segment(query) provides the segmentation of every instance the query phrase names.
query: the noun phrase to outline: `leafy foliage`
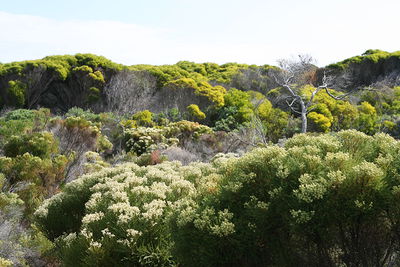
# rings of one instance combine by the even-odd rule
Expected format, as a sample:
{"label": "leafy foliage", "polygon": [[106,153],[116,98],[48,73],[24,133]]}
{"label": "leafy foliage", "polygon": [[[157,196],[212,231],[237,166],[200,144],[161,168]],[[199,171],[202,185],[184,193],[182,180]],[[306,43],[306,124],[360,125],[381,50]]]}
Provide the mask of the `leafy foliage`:
{"label": "leafy foliage", "polygon": [[396,254],[398,249],[390,244],[400,242],[396,233],[398,225],[398,164],[400,147],[398,141],[384,134],[369,136],[353,130],[348,130],[332,135],[309,136],[305,134],[297,135],[285,143],[284,147],[272,146],[257,149],[239,158],[218,155],[211,164],[194,164],[184,167],[177,163],[163,163],[155,166],[141,167],[131,163],[108,169],[84,176],[66,186],[63,192],[46,201],[35,215],[38,223],[47,236],[56,242],[60,258],[68,265],[139,265],[230,266],[238,264],[246,266],[273,265],[331,266],[348,265],[376,266],[391,261],[391,256],[385,257],[385,253]]}
{"label": "leafy foliage", "polygon": [[[287,96],[272,78],[281,71],[274,67],[228,63],[222,65],[181,61],[174,65],[155,66],[141,65],[126,67],[92,54],[79,54],[72,56],[53,56],[38,60],[0,64],[0,92],[2,109],[0,119],[0,238],[8,231],[14,234],[0,240],[0,265],[43,265],[44,250],[53,249],[50,253],[67,266],[364,266],[398,266],[400,217],[399,210],[399,142],[384,133],[400,138],[400,87],[381,81],[345,100],[334,99],[322,90],[314,96],[308,115],[311,133],[291,136],[299,130],[299,117],[283,104]],[[396,63],[400,55],[377,50],[369,50],[364,54],[327,67],[339,73],[360,63],[380,69],[389,59]],[[310,99],[315,87],[293,84],[303,99]],[[128,96],[150,104],[149,108],[133,99],[122,110],[109,104],[117,105]],[[251,147],[259,147],[239,158],[230,154],[219,154],[210,160],[217,152],[233,151],[243,154]],[[60,116],[51,115],[50,109],[28,110],[11,108],[36,107],[43,103]],[[35,210],[35,221],[46,238],[31,224]],[[105,97],[113,80],[114,95]],[[342,92],[327,88],[331,95],[340,96]],[[51,106],[52,101],[62,101],[63,105],[55,107]],[[112,110],[120,113],[96,113],[103,110]],[[118,96],[119,89],[129,87],[124,93]],[[153,98],[161,105],[153,108]],[[310,78],[319,79],[315,70]],[[185,166],[168,160],[180,160]]]}
{"label": "leafy foliage", "polygon": [[11,101],[11,103],[10,104],[15,106],[18,107],[23,107],[23,106],[25,102],[25,93],[26,85],[20,81],[9,81],[8,84],[8,93],[10,97]]}
{"label": "leafy foliage", "polygon": [[377,62],[387,60],[391,58],[400,58],[400,51],[398,51],[391,53],[384,51],[376,49],[375,50],[371,49],[364,52],[361,56],[357,56],[349,58],[345,60],[328,66],[329,68],[338,69],[346,69],[349,65],[354,64],[358,64],[362,62],[366,62],[377,63]]}
{"label": "leafy foliage", "polygon": [[197,104],[192,104],[187,107],[187,110],[192,118],[196,119],[201,120],[205,119],[206,117],[205,113],[201,111]]}
{"label": "leafy foliage", "polygon": [[[288,140],[283,148],[275,146],[256,150],[237,160],[231,160],[217,171],[216,185],[196,196],[195,201],[190,205],[183,206],[176,214],[173,235],[178,261],[184,265],[199,266],[231,266],[239,263],[245,266],[283,266],[290,265],[313,266],[324,266],[355,265],[374,266],[388,260],[384,256],[392,241],[394,225],[388,222],[398,213],[390,208],[396,200],[392,185],[393,176],[397,169],[390,159],[398,158],[399,143],[386,135],[379,134],[373,137],[354,131],[342,131],[335,135],[325,135],[313,137],[302,134]],[[356,230],[357,236],[352,235]]]}

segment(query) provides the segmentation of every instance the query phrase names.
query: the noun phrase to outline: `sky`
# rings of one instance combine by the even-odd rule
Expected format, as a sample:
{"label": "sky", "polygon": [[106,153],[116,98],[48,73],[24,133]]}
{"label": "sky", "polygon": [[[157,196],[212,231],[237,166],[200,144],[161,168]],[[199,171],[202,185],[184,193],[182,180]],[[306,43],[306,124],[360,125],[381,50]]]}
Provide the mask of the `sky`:
{"label": "sky", "polygon": [[110,0],[0,0],[0,62],[5,63],[15,61],[42,58],[49,55],[91,53],[104,56],[116,62],[127,65],[144,64],[173,64],[182,60],[198,62],[213,62],[221,64],[231,62],[262,65],[267,64],[275,65],[277,60],[303,54],[309,54],[315,58],[318,66],[324,66],[364,52],[368,49],[379,49],[391,52],[400,50],[399,18],[400,0],[279,0]]}

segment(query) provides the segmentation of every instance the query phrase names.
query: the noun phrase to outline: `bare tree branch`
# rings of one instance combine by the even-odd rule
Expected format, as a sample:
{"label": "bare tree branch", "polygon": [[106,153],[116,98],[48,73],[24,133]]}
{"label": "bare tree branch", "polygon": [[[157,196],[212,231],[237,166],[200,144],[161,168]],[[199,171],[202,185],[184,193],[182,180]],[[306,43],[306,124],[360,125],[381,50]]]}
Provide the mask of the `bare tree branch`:
{"label": "bare tree branch", "polygon": [[[281,71],[273,74],[276,83],[286,89],[293,100],[289,101],[285,99],[287,105],[293,113],[300,115],[302,120],[302,131],[303,133],[307,131],[307,114],[316,109],[312,107],[314,103],[316,95],[323,90],[332,98],[336,100],[342,100],[352,92],[338,96],[333,95],[329,90],[329,85],[332,81],[332,77],[327,75],[324,73],[321,84],[317,86],[313,85],[317,81],[316,74],[316,68],[313,64],[313,60],[311,56],[307,55],[299,55],[297,59],[283,59],[278,61]],[[306,96],[301,95],[300,89],[302,85],[306,85],[307,83],[316,87],[311,93],[311,94],[308,100]],[[296,103],[297,107],[294,107]]]}

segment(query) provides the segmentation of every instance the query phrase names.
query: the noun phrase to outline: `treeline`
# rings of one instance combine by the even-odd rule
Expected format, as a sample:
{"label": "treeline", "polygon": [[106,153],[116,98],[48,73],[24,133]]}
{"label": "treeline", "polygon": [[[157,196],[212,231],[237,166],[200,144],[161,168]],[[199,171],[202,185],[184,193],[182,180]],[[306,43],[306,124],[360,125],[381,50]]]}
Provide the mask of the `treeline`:
{"label": "treeline", "polygon": [[[260,66],[230,63],[219,65],[212,63],[197,63],[182,61],[174,65],[152,66],[148,65],[122,66],[102,57],[89,54],[78,54],[74,56],[52,56],[38,60],[0,64],[0,108],[4,109],[45,107],[57,114],[63,114],[73,107],[78,107],[96,112],[112,112],[122,115],[132,115],[137,112],[148,110],[154,114],[173,114],[181,119],[194,120],[218,130],[231,131],[250,123],[256,115],[270,131],[282,129],[268,139],[274,142],[283,137],[290,137],[297,129],[300,116],[288,108],[287,99],[291,95],[274,78],[283,70],[269,65]],[[315,68],[308,74],[311,82],[304,86],[300,84],[298,89],[306,98],[320,82],[322,73],[328,73],[331,79],[332,94],[343,92],[353,92],[349,97],[340,101],[332,101],[321,92],[308,113],[310,124],[309,130],[319,132],[335,131],[352,128],[368,133],[383,131],[397,137],[399,89],[400,59],[398,52],[390,53],[378,50],[368,50],[363,55],[348,59],[321,69]]]}

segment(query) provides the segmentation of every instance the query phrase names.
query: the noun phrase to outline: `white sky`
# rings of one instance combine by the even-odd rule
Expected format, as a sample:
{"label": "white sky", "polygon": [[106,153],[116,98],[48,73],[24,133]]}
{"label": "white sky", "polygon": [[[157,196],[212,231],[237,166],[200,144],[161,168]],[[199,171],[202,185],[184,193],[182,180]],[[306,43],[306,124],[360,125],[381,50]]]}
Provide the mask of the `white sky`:
{"label": "white sky", "polygon": [[304,53],[311,54],[321,66],[363,53],[366,49],[380,49],[392,52],[400,49],[399,19],[400,1],[390,0],[373,1],[369,0],[338,0],[334,1],[298,0],[265,1],[257,0],[205,0],[201,1],[189,0],[142,1],[114,0],[81,1],[75,0],[61,1],[39,0],[16,0],[3,2],[0,7],[0,63],[39,58],[49,55],[61,54],[92,53],[104,56],[116,62],[128,65],[139,64],[173,64],[180,60],[188,60],[198,62],[214,62],[218,63],[235,62],[251,64],[276,64],[277,59]]}

